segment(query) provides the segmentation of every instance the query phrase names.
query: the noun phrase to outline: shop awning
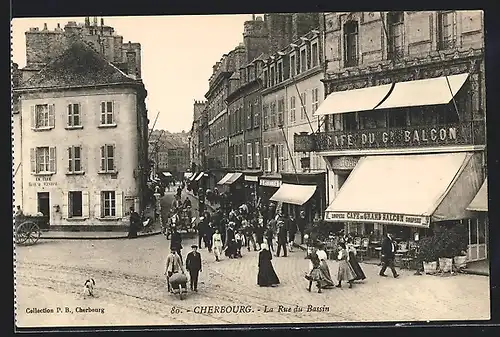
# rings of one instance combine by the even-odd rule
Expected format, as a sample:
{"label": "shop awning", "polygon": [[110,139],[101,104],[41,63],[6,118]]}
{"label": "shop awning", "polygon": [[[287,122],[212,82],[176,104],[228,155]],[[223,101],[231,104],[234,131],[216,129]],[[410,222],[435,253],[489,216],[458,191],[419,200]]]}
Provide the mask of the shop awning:
{"label": "shop awning", "polygon": [[216,184],[221,185],[225,184],[231,177],[232,177],[233,173],[228,173]]}
{"label": "shop awning", "polygon": [[372,110],[384,100],[390,92],[393,84],[388,84],[386,85],[376,86],[358,89],[334,92],[327,96],[327,97],[314,113],[314,116],[345,113]]}
{"label": "shop awning", "polygon": [[396,83],[391,93],[385,101],[375,109],[380,109],[406,107],[422,106],[446,104],[450,102],[460,89],[468,78],[468,73],[463,74],[427,79],[413,81],[401,82]]}
{"label": "shop awning", "polygon": [[297,205],[302,205],[308,201],[316,191],[316,185],[303,185],[287,184],[285,183],[280,186],[278,190],[270,199],[272,201],[280,202]]}
{"label": "shop awning", "polygon": [[244,173],[238,172],[234,173],[233,173],[231,177],[227,180],[225,184],[228,185],[230,185],[236,182],[243,174]]}
{"label": "shop awning", "polygon": [[169,172],[162,172],[162,174],[166,177],[172,177],[172,174]]}
{"label": "shop awning", "polygon": [[469,211],[488,212],[488,197],[487,184],[487,180],[486,178],[484,182],[482,185],[477,194],[467,208]]}
{"label": "shop awning", "polygon": [[201,172],[196,176],[195,181],[198,181],[203,177],[204,173],[205,172]]}
{"label": "shop awning", "polygon": [[480,154],[464,153],[446,153],[444,154],[407,155],[372,156],[362,157],[326,211],[325,220],[341,222],[361,222],[382,223],[415,227],[429,227],[430,221],[455,220],[467,218],[471,215],[466,209],[470,201],[479,189],[481,182],[481,165]]}

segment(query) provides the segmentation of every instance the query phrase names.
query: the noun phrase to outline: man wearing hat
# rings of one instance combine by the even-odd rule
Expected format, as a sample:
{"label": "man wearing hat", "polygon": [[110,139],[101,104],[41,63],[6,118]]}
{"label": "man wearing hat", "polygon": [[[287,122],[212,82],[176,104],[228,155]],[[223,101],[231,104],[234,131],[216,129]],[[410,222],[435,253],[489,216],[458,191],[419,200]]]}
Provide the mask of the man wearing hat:
{"label": "man wearing hat", "polygon": [[201,259],[201,254],[197,251],[198,247],[197,245],[191,245],[192,251],[187,255],[186,262],[186,268],[189,272],[190,276],[190,288],[196,292],[197,292],[198,276],[202,270]]}

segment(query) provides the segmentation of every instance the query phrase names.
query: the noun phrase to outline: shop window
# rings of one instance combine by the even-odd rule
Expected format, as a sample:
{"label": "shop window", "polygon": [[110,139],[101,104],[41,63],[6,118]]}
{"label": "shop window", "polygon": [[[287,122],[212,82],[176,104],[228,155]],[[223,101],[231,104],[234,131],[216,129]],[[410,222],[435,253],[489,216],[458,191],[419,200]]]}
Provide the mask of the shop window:
{"label": "shop window", "polygon": [[68,217],[72,218],[75,217],[82,217],[83,215],[83,201],[82,192],[80,191],[70,191],[68,194]]}
{"label": "shop window", "polygon": [[358,65],[358,23],[355,21],[349,21],[344,24],[344,57],[345,67],[352,67]]}
{"label": "shop window", "polygon": [[352,131],[357,129],[357,122],[356,113],[344,113],[346,114],[342,114],[343,121],[343,125],[344,131]]}
{"label": "shop window", "polygon": [[359,114],[360,125],[360,129],[371,129],[386,128],[386,115],[385,111],[381,110],[374,110],[361,112]]}
{"label": "shop window", "polygon": [[406,127],[407,125],[407,110],[405,109],[396,109],[388,112],[388,126],[391,128]]}

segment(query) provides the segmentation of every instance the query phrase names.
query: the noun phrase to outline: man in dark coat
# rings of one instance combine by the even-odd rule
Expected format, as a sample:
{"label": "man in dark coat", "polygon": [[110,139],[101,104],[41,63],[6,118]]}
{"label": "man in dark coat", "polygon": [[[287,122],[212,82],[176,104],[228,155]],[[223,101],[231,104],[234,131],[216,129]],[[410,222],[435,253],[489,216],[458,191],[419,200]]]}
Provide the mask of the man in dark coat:
{"label": "man in dark coat", "polygon": [[135,212],[134,207],[130,207],[130,225],[129,227],[128,238],[137,238],[137,233],[141,222],[141,218],[137,212]]}
{"label": "man in dark coat", "polygon": [[280,220],[278,223],[278,229],[277,234],[278,238],[278,243],[276,255],[278,257],[280,256],[281,248],[283,248],[284,257],[287,257],[287,247],[286,249],[288,238],[288,234],[287,227],[285,223],[285,222]]}
{"label": "man in dark coat", "polygon": [[394,242],[390,233],[387,234],[382,243],[382,247],[381,251],[382,257],[382,262],[383,266],[378,275],[386,277],[385,272],[388,266],[390,268],[393,274],[394,278],[396,278],[399,276],[395,269],[394,263],[394,259],[396,250],[396,243]]}
{"label": "man in dark coat", "polygon": [[197,292],[198,278],[199,274],[202,270],[201,258],[201,254],[197,251],[198,245],[191,245],[192,251],[187,255],[186,262],[186,270],[188,270],[190,275],[190,288],[196,292]]}
{"label": "man in dark coat", "polygon": [[176,227],[173,227],[173,231],[170,238],[171,242],[170,246],[171,250],[175,250],[181,259],[182,262],[182,256],[181,252],[182,246],[182,239],[180,233],[178,232]]}
{"label": "man in dark coat", "polygon": [[297,227],[300,233],[301,239],[301,244],[304,244],[304,236],[306,225],[307,219],[306,221],[306,216],[305,211],[300,211],[300,214],[296,221]]}

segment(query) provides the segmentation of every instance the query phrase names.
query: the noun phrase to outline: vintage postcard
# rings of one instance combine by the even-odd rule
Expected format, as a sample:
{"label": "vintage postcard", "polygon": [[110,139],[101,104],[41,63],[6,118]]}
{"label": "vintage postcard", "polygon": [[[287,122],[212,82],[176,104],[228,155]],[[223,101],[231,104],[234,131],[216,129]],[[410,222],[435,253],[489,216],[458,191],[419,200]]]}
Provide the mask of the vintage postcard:
{"label": "vintage postcard", "polygon": [[320,323],[395,322],[489,320],[490,310],[486,141],[485,41],[483,11],[436,11],[289,13],[189,16],[17,18],[12,21],[12,101],[15,265],[16,327],[149,326]]}

